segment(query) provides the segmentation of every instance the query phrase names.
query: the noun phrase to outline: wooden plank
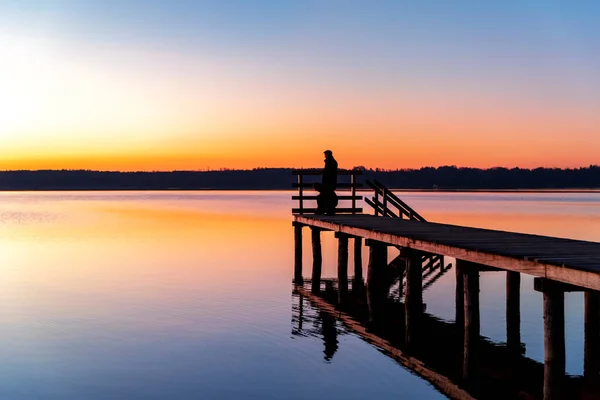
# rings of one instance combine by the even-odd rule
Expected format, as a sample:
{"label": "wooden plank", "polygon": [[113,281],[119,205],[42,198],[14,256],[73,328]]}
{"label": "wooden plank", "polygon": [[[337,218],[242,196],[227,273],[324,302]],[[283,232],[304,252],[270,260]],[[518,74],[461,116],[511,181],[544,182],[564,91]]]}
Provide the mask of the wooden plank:
{"label": "wooden plank", "polygon": [[[323,175],[323,168],[309,168],[307,169],[292,169],[292,175]],[[337,175],[362,175],[364,171],[360,170],[337,169]]]}
{"label": "wooden plank", "polygon": [[[336,189],[347,188],[361,188],[363,187],[362,183],[353,183],[355,184],[342,182],[343,183],[337,183],[336,188]],[[296,188],[300,187],[305,188],[312,188],[314,187],[314,183],[301,183],[303,184],[296,183],[292,183],[292,188]]]}
{"label": "wooden plank", "polygon": [[545,292],[549,290],[557,290],[563,292],[580,292],[585,291],[585,288],[573,285],[547,279],[541,278],[534,278],[534,290],[540,292]]}
{"label": "wooden plank", "polygon": [[[352,208],[342,207],[340,208],[336,208],[336,213],[361,213],[363,212],[363,208]],[[293,214],[313,214],[316,212],[317,208],[302,208],[304,209],[297,208],[293,208],[292,211]]]}
{"label": "wooden plank", "polygon": [[[338,200],[363,200],[363,196],[342,195],[337,195]],[[306,195],[301,197],[303,200],[317,200],[317,195]],[[296,195],[294,195],[293,197],[292,195],[292,200],[300,200],[301,198],[300,196]]]}

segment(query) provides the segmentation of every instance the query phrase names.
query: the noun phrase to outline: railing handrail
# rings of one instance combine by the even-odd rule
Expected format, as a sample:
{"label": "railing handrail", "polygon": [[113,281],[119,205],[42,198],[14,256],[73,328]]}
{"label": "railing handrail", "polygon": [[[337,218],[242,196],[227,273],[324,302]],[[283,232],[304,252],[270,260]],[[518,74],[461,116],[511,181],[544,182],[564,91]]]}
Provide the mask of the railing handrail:
{"label": "railing handrail", "polygon": [[[292,175],[322,175],[324,168],[307,168],[305,169],[292,169]],[[354,175],[362,175],[364,171],[357,169],[338,169],[336,174],[345,176]]]}
{"label": "railing handrail", "polygon": [[[317,200],[317,195],[305,195],[303,190],[311,190],[314,182],[305,182],[304,176],[322,176],[324,169],[310,168],[308,169],[292,169],[292,175],[297,175],[297,182],[292,184],[292,187],[298,189],[298,195],[292,196],[292,200],[299,201],[299,208],[292,208],[292,213],[297,214],[304,214],[315,213],[317,209],[314,207],[305,207],[304,202]],[[357,195],[356,188],[362,188],[363,184],[356,182],[356,176],[362,175],[363,171],[358,169],[338,169],[337,174],[341,176],[350,176],[350,183],[338,183],[336,191],[350,191],[351,195],[338,196],[338,200],[347,200],[351,201],[351,207],[336,207],[336,213],[349,213],[353,214],[362,213],[363,209],[357,206],[357,200],[363,200],[363,195]]]}

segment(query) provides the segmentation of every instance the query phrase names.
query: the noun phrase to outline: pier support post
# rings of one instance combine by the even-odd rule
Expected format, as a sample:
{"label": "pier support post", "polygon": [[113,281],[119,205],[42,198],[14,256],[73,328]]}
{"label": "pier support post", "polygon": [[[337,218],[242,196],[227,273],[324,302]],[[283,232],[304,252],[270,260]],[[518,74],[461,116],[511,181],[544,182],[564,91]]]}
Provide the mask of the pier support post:
{"label": "pier support post", "polygon": [[585,299],[585,327],[584,350],[584,378],[590,383],[600,385],[600,292],[594,291],[589,291],[584,293]]}
{"label": "pier support post", "polygon": [[311,228],[313,258],[312,281],[311,290],[314,294],[320,292],[320,290],[322,263],[321,236],[320,237],[321,230],[317,228]]}
{"label": "pier support post", "polygon": [[408,346],[413,346],[417,344],[418,332],[420,325],[420,321],[423,308],[422,285],[422,262],[421,253],[414,251],[408,251],[406,261],[406,277],[405,310],[405,344]]}
{"label": "pier support post", "polygon": [[544,365],[544,377],[543,400],[554,400],[562,398],[562,388],[565,372],[565,346],[564,323],[564,293],[557,285],[553,285],[551,281],[545,281],[543,290],[544,312],[544,346],[545,350]]}
{"label": "pier support post", "polygon": [[297,285],[303,285],[302,265],[303,267],[302,246],[302,224],[293,223],[294,229],[294,283]]}
{"label": "pier support post", "polygon": [[377,325],[381,320],[381,313],[387,294],[384,290],[382,283],[385,268],[387,265],[387,244],[380,242],[368,240],[365,242],[369,248],[369,258],[367,282],[367,299],[371,324]]}
{"label": "pier support post", "polygon": [[355,237],[354,240],[354,281],[358,281],[362,282],[363,277],[362,254],[362,237]]}
{"label": "pier support post", "polygon": [[[455,265],[456,288],[455,291],[455,321],[457,326],[462,330],[464,327],[464,286],[463,267],[463,263],[457,259]],[[462,334],[461,336],[461,342],[462,340]]]}
{"label": "pier support post", "polygon": [[348,236],[344,234],[340,233],[336,233],[335,235],[338,240],[338,303],[342,303],[346,299],[348,290]]}
{"label": "pier support post", "polygon": [[398,276],[399,294],[400,299],[404,296],[405,296],[404,289],[404,278],[406,273],[407,263],[406,259],[405,258],[401,264],[397,266]]}
{"label": "pier support post", "polygon": [[463,356],[463,379],[473,385],[477,383],[479,364],[480,316],[479,291],[480,291],[480,273],[476,265],[469,264],[463,266],[464,304],[464,330],[463,335],[464,339]]}
{"label": "pier support post", "polygon": [[517,355],[521,354],[520,315],[520,292],[521,278],[520,273],[512,271],[507,271],[506,280],[506,321],[507,343],[507,348],[512,355]]}

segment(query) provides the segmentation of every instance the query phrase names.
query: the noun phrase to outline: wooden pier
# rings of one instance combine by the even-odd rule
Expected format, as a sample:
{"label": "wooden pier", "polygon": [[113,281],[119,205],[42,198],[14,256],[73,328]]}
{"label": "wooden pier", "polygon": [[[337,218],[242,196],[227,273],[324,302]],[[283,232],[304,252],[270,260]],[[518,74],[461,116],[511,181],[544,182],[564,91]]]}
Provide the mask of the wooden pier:
{"label": "wooden pier", "polygon": [[322,230],[336,232],[355,237],[359,237],[393,246],[447,256],[504,270],[519,272],[593,290],[600,290],[600,243],[582,241],[450,225],[361,214],[351,215],[322,216],[310,215],[294,215],[293,219],[296,224]]}
{"label": "wooden pier", "polygon": [[[350,239],[354,240],[354,292],[362,285],[362,240],[369,248],[366,294],[370,323],[375,326],[382,320],[379,312],[389,293],[391,276],[405,286],[403,342],[407,349],[419,348],[420,331],[423,325],[423,278],[427,273],[427,266],[437,262],[444,274],[444,257],[456,258],[456,322],[462,329],[463,342],[461,376],[462,382],[468,382],[470,393],[477,398],[481,360],[480,353],[479,277],[482,271],[505,271],[507,300],[507,347],[509,354],[520,355],[520,273],[536,276],[535,290],[543,293],[544,335],[545,360],[543,374],[543,399],[573,398],[565,392],[564,291],[585,291],[585,381],[592,386],[600,383],[600,243],[428,222],[414,210],[378,182],[366,182],[374,191],[374,196],[363,200],[374,210],[374,215],[363,214],[356,204],[356,180],[351,171],[352,180],[348,186],[352,191],[351,195],[343,198],[352,201],[352,207],[339,209],[341,215],[314,215],[314,209],[307,208],[302,204],[306,198],[301,191],[293,200],[299,200],[301,205],[293,210],[293,223],[295,231],[295,284],[303,284],[302,259],[302,231],[304,227],[311,229],[313,256],[311,287],[313,295],[321,292],[321,232],[333,231],[339,242],[338,255],[338,304],[343,305],[348,295],[348,244]],[[388,248],[395,249],[401,253],[390,263],[388,259]],[[295,171],[299,176],[298,188],[309,187],[302,181],[302,171]],[[585,398],[598,398],[587,393]]]}

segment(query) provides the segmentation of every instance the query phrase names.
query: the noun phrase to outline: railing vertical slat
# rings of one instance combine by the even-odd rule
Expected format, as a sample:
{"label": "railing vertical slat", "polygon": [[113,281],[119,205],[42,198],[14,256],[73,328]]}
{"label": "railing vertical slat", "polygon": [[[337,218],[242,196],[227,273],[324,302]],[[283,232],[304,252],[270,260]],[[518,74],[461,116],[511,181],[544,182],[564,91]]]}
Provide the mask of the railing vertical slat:
{"label": "railing vertical slat", "polygon": [[300,214],[303,214],[303,177],[302,173],[299,173],[298,176],[298,187],[299,193],[298,191],[299,199],[299,208]]}
{"label": "railing vertical slat", "polygon": [[356,213],[355,208],[356,210],[356,186],[355,188],[356,180],[356,174],[353,172],[351,176],[351,182],[352,188],[351,187],[352,204],[352,214],[354,214]]}

